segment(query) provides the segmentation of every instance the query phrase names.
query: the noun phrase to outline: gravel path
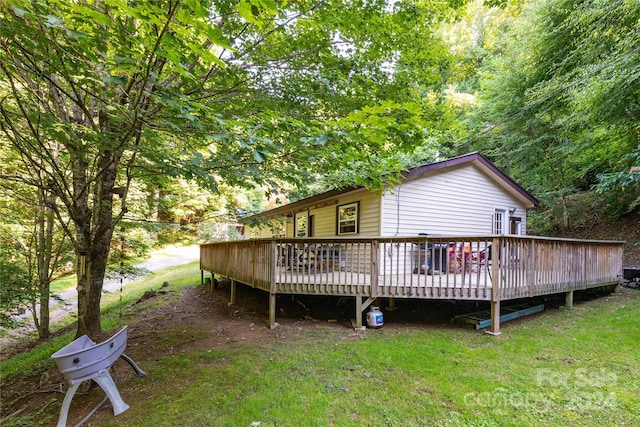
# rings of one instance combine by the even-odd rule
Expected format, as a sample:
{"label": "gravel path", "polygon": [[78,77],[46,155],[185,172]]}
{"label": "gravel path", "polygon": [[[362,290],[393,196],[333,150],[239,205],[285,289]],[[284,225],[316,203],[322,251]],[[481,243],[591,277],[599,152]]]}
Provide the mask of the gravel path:
{"label": "gravel path", "polygon": [[[199,259],[199,245],[193,245],[191,246],[170,246],[158,251],[152,252],[149,260],[135,266],[137,267],[152,272],[165,268],[181,265]],[[69,288],[58,295],[64,302],[50,299],[50,307],[56,307],[50,311],[50,324],[53,325],[77,310],[77,292],[75,288]],[[17,320],[27,320],[26,325],[15,330],[7,331],[6,335],[0,337],[0,345],[4,345],[35,331],[35,327],[31,318],[31,313],[27,312],[19,317]],[[124,279],[121,284],[120,279],[105,280],[103,284],[103,293],[113,292],[119,290],[120,286],[124,286],[139,278],[133,278],[129,279]]]}

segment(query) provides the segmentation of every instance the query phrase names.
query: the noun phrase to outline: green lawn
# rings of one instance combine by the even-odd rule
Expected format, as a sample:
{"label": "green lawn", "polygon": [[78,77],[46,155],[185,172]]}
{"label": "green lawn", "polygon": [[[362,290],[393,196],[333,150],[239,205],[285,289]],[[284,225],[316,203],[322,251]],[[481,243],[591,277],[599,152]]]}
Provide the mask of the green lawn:
{"label": "green lawn", "polygon": [[301,336],[293,343],[280,343],[264,348],[245,347],[192,353],[160,360],[147,367],[151,377],[140,381],[139,392],[151,397],[118,418],[108,419],[103,425],[172,426],[176,425],[225,426],[316,426],[581,426],[640,425],[640,321],[640,293],[625,290],[625,297],[613,296],[583,304],[570,311],[558,311],[534,318],[508,328],[499,339],[472,330],[458,329],[415,331],[370,330],[353,340],[346,340],[333,328],[320,326]]}
{"label": "green lawn", "polygon": [[[146,378],[130,380],[123,392],[132,408],[116,418],[109,413],[99,418],[102,426],[500,426],[640,426],[640,291],[623,289],[621,293],[578,304],[571,310],[554,310],[504,327],[501,337],[493,337],[474,330],[458,327],[428,330],[389,328],[349,334],[337,327],[319,323],[290,339],[276,339],[269,345],[247,344],[182,353],[145,362]],[[129,287],[123,302],[116,294],[106,297],[105,330],[118,327],[118,312],[127,307],[147,289],[157,288],[167,274],[174,290],[200,281],[196,262],[178,269],[156,273],[151,281],[140,280]],[[27,360],[31,367],[44,365],[53,348],[48,346]],[[26,368],[14,368],[25,354],[3,363],[2,375]],[[189,334],[201,338],[209,332],[189,330]],[[190,325],[176,325],[181,332],[187,330]]]}

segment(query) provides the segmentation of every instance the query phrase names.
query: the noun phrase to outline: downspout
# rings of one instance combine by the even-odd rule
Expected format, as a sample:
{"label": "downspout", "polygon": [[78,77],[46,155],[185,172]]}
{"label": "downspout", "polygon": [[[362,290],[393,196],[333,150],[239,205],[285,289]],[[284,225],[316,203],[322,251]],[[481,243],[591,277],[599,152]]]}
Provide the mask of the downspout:
{"label": "downspout", "polygon": [[399,184],[397,189],[396,198],[396,208],[397,212],[396,223],[396,229],[395,236],[399,236],[400,218],[400,197],[401,185],[403,184]]}

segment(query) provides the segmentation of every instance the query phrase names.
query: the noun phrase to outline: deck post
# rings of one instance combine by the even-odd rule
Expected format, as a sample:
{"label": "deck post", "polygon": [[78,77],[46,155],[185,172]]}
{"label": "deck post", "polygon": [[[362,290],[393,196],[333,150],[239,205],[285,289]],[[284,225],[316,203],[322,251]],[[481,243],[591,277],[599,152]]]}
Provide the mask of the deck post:
{"label": "deck post", "polygon": [[536,252],[536,245],[535,240],[531,240],[529,248],[530,254],[529,252],[528,259],[529,263],[527,276],[528,292],[528,297],[532,299],[534,295],[535,279]]}
{"label": "deck post", "polygon": [[270,280],[269,303],[269,328],[273,329],[279,326],[275,319],[276,315],[276,301],[277,297],[276,274],[278,259],[278,243],[274,241],[275,242],[271,242],[271,269]]}
{"label": "deck post", "polygon": [[270,292],[269,297],[269,329],[273,329],[279,326],[279,324],[275,321],[276,309],[276,300],[277,294],[272,292]]}
{"label": "deck post", "polygon": [[362,319],[362,301],[360,296],[356,295],[355,299],[356,303],[355,308],[355,323],[354,328],[358,330],[365,329],[363,328]]}
{"label": "deck post", "polygon": [[497,336],[501,334],[500,329],[500,301],[491,301],[491,322],[490,329],[486,332],[491,335]]}
{"label": "deck post", "polygon": [[377,299],[369,296],[366,301],[362,302],[362,297],[358,295],[355,296],[356,305],[355,310],[356,317],[354,321],[352,321],[352,326],[357,330],[365,330],[366,328],[362,322],[362,315],[364,311],[368,307]]}
{"label": "deck post", "polygon": [[500,306],[501,292],[500,287],[501,263],[502,259],[500,255],[502,251],[502,246],[503,242],[498,238],[493,238],[491,251],[492,263],[491,267],[492,271],[492,285],[491,312],[491,325],[487,333],[495,336],[500,335]]}
{"label": "deck post", "polygon": [[230,306],[235,305],[236,293],[236,282],[235,280],[231,280],[231,287],[230,302],[229,300],[228,306]]}
{"label": "deck post", "polygon": [[378,258],[379,250],[378,241],[374,240],[371,244],[371,290],[370,294],[372,298],[377,298],[378,294],[379,266],[379,262]]}
{"label": "deck post", "polygon": [[201,283],[200,283],[201,285],[204,284],[204,270],[201,269],[200,271],[201,279]]}
{"label": "deck post", "polygon": [[395,302],[396,304],[396,302],[394,297],[389,297],[388,299],[388,303],[389,303],[386,309],[388,311],[393,311],[397,309]]}
{"label": "deck post", "polygon": [[565,304],[562,308],[568,309],[572,309],[573,307],[573,297],[574,292],[573,290],[565,293]]}

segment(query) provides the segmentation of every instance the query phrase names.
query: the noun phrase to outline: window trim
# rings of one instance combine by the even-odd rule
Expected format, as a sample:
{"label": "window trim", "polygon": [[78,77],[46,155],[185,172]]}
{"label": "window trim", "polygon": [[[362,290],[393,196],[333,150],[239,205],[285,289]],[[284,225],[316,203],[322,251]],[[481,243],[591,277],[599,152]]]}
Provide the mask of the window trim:
{"label": "window trim", "polygon": [[[504,209],[496,208],[494,211],[493,220],[493,234],[500,235],[506,235],[505,222],[507,211]],[[498,215],[502,215],[500,221],[498,221]],[[498,223],[500,226],[500,230],[498,230]]]}
{"label": "window trim", "polygon": [[[336,209],[336,235],[338,236],[350,234],[358,234],[360,231],[360,202],[356,201],[337,206]],[[349,219],[345,221],[341,221],[340,216],[341,211],[348,208],[352,208],[353,206],[355,209],[355,219]],[[341,231],[342,229],[341,225],[346,222],[350,222],[354,220],[353,228],[355,229],[352,231]]]}
{"label": "window trim", "polygon": [[315,235],[315,230],[314,232],[315,224],[315,215],[308,214],[307,225],[307,237],[311,238],[316,236]]}

